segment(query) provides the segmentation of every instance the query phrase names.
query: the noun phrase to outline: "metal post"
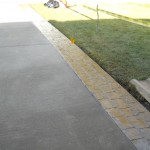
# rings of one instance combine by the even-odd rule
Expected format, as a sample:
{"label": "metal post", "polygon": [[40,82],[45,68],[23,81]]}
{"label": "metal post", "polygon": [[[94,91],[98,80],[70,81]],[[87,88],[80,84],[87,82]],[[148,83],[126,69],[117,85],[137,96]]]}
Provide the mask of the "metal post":
{"label": "metal post", "polygon": [[98,6],[98,2],[97,4],[96,10],[97,12],[97,19],[96,32],[100,31],[99,30],[99,19]]}

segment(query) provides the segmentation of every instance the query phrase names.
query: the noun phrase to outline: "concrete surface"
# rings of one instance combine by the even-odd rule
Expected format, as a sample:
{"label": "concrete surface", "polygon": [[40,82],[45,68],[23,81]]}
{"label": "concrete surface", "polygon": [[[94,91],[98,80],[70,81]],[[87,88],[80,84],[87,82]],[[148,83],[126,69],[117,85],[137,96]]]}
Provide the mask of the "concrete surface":
{"label": "concrete surface", "polygon": [[131,80],[130,83],[135,86],[136,89],[139,94],[143,97],[149,102],[150,102],[150,78],[146,79],[148,80],[137,81],[139,80],[133,79]]}
{"label": "concrete surface", "polygon": [[129,140],[113,121],[107,114],[98,102],[87,89],[57,51],[43,35],[36,28],[32,23],[28,22],[24,23],[4,23],[0,24],[0,90],[0,150],[71,150],[93,150],[133,150],[135,148]]}

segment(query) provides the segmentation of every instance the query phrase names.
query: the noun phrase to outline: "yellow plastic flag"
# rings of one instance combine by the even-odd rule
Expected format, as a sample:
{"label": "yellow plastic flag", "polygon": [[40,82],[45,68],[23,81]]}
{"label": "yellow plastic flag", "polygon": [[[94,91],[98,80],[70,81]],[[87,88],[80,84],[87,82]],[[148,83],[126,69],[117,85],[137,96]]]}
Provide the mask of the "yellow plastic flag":
{"label": "yellow plastic flag", "polygon": [[75,43],[75,39],[72,37],[71,36],[70,40],[73,45]]}

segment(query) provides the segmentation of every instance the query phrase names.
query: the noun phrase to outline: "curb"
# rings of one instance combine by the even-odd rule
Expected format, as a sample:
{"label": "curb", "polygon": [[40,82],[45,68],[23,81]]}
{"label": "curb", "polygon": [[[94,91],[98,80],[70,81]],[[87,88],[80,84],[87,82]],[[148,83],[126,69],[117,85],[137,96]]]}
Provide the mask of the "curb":
{"label": "curb", "polygon": [[[143,98],[145,98],[150,104],[150,93],[149,89],[145,87],[142,83],[144,82],[140,81],[139,81],[135,79],[133,79],[130,81],[131,85],[135,86],[136,89]],[[148,84],[148,80],[149,80],[148,78],[147,82]],[[150,81],[149,84],[150,86]],[[146,80],[145,79],[145,81],[146,81]]]}

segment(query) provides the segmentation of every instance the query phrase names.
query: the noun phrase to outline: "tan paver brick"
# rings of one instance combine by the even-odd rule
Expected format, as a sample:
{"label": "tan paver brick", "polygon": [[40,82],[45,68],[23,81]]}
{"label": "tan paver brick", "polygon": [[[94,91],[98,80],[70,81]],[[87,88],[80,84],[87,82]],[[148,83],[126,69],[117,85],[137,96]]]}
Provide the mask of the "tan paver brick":
{"label": "tan paver brick", "polygon": [[120,98],[120,94],[119,96],[116,92],[111,92],[106,94],[112,99],[110,100],[115,100]]}
{"label": "tan paver brick", "polygon": [[136,109],[134,107],[134,103],[130,106],[130,110],[132,111],[133,116],[137,116],[140,112]]}
{"label": "tan paver brick", "polygon": [[[104,100],[103,94],[102,93],[104,92],[97,90],[94,91],[92,90],[93,93],[97,100],[98,98],[99,101]],[[90,89],[90,88],[89,87],[89,89]]]}
{"label": "tan paver brick", "polygon": [[109,94],[110,93],[102,93],[103,95],[104,100],[111,100],[111,98]]}
{"label": "tan paver brick", "polygon": [[144,108],[139,102],[135,102],[137,103],[134,103],[134,105],[132,105],[131,109],[138,111],[139,113],[142,112],[147,112],[146,108]]}
{"label": "tan paver brick", "polygon": [[[113,108],[112,103],[111,105],[110,101],[100,101],[101,105],[106,109],[109,109]],[[111,110],[108,112],[111,113],[113,112],[110,112]]]}
{"label": "tan paver brick", "polygon": [[149,127],[149,126],[145,120],[141,118],[139,118],[136,116],[130,116],[132,117],[128,117],[128,119],[130,122],[134,127],[139,129],[140,128],[145,128]]}
{"label": "tan paver brick", "polygon": [[127,117],[123,116],[116,116],[114,119],[116,123],[122,130],[125,129],[134,127],[129,121]]}
{"label": "tan paver brick", "polygon": [[122,99],[117,99],[113,101],[117,102],[116,103],[118,108],[128,108],[127,102],[126,104],[125,101]]}
{"label": "tan paver brick", "polygon": [[[115,108],[110,108],[112,109],[108,109],[106,110],[108,113],[112,118],[117,118],[115,119],[122,117],[122,114],[120,110]],[[120,123],[122,121],[121,119]]]}
{"label": "tan paver brick", "polygon": [[129,117],[129,116],[133,116],[133,114],[130,108],[124,108],[126,109],[121,109],[121,110],[124,115],[124,116]]}
{"label": "tan paver brick", "polygon": [[137,100],[131,96],[127,91],[125,94],[121,95],[121,98],[125,100],[126,102],[127,103],[132,105],[133,103],[137,102]]}
{"label": "tan paver brick", "polygon": [[139,117],[138,115],[139,118],[143,118],[145,121],[150,122],[150,112],[146,111],[147,112],[139,113]]}
{"label": "tan paver brick", "polygon": [[102,88],[103,92],[107,93],[112,91],[111,86],[109,84],[107,85],[102,86]]}
{"label": "tan paver brick", "polygon": [[127,135],[127,137],[131,140],[133,140],[142,138],[142,135],[141,135],[139,130],[135,128],[130,128],[122,131]]}

